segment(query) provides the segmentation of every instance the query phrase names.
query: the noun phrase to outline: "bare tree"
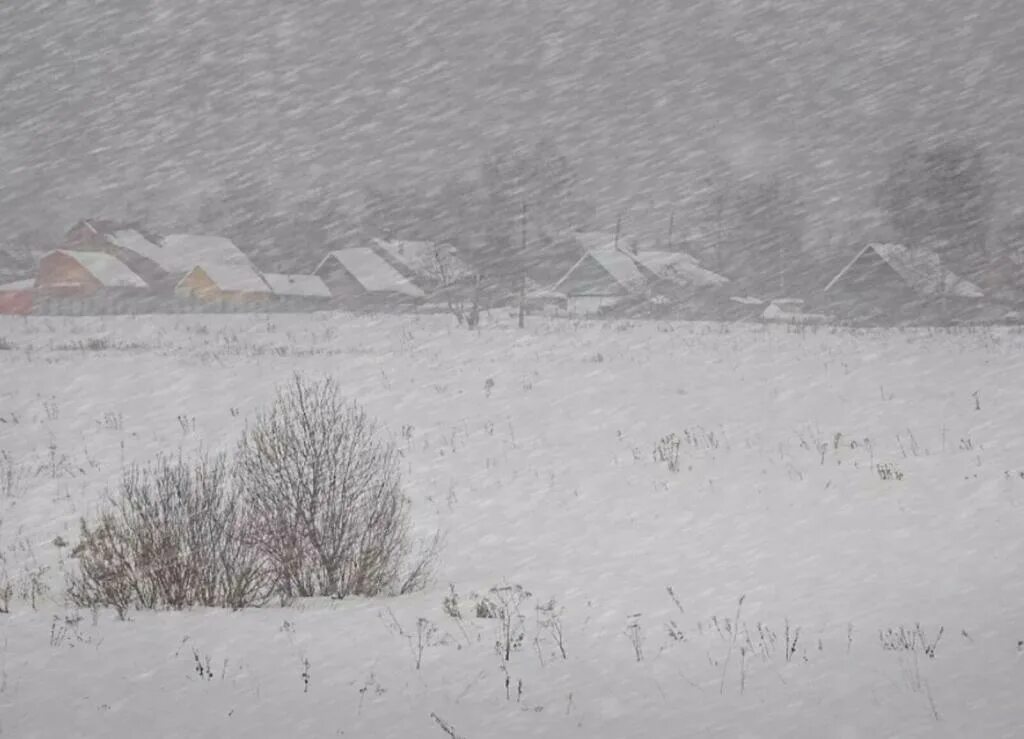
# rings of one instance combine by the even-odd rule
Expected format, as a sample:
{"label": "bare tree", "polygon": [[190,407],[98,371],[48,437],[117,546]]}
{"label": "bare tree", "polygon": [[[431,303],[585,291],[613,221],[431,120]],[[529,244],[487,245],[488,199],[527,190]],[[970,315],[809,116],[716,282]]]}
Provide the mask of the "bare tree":
{"label": "bare tree", "polygon": [[457,255],[457,251],[452,244],[435,244],[432,249],[432,259],[427,267],[428,277],[438,286],[438,293],[444,296],[450,313],[455,316],[460,325],[465,325],[471,329],[479,326],[480,300],[480,275],[467,268]]}

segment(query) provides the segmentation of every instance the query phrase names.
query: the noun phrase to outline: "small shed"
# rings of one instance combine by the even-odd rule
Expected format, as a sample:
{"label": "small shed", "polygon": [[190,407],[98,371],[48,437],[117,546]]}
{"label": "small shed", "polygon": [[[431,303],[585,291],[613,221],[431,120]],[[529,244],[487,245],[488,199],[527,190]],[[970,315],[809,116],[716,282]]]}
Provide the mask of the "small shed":
{"label": "small shed", "polygon": [[330,252],[320,263],[314,272],[327,286],[335,300],[345,307],[358,310],[375,310],[411,307],[425,297],[425,292],[410,279],[404,276],[374,250],[366,247],[354,247]]}

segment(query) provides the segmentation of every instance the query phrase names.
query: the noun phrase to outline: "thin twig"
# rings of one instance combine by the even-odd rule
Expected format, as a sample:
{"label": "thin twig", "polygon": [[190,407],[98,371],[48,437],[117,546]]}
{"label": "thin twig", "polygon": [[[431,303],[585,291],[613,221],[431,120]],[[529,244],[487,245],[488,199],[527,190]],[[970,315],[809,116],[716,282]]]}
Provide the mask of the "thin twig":
{"label": "thin twig", "polygon": [[735,644],[739,626],[739,622],[742,605],[745,599],[745,594],[739,598],[735,620],[725,662],[723,667],[723,671],[720,684],[720,694],[724,694],[724,688],[726,676],[730,661],[732,652]]}
{"label": "thin twig", "polygon": [[430,717],[435,721],[442,731],[446,733],[452,739],[466,739],[458,734],[452,726],[432,711]]}

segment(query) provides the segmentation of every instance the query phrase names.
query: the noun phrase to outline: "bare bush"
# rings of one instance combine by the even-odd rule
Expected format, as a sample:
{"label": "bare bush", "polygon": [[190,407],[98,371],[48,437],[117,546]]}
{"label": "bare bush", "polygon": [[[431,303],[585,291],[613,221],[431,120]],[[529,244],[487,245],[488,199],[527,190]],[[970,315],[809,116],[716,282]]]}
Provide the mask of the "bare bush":
{"label": "bare bush", "polygon": [[69,576],[68,596],[78,606],[112,606],[123,616],[131,608],[181,608],[198,605],[240,608],[296,597],[395,594],[421,589],[428,583],[441,543],[440,535],[424,542],[413,555],[407,500],[401,493],[397,451],[392,444],[378,438],[375,425],[361,408],[342,399],[334,382],[308,383],[297,375],[265,413],[258,414],[239,442],[231,470],[223,456],[188,461],[159,458],[152,467],[132,467],[125,473],[117,495],[92,525],[81,521],[81,540],[74,552],[79,571]]}
{"label": "bare bush", "polygon": [[279,593],[284,597],[371,595],[409,591],[423,586],[437,545],[428,547],[410,569],[406,569],[410,553],[409,502],[402,493],[398,457],[394,444],[379,438],[376,425],[360,406],[343,398],[334,380],[310,382],[296,374],[287,386],[279,390],[275,402],[247,428],[236,452],[236,483],[251,504],[258,547],[271,564]]}
{"label": "bare bush", "polygon": [[257,550],[249,544],[250,521],[244,502],[230,490],[228,470],[223,457],[188,462],[161,457],[150,467],[131,466],[123,476],[118,494],[93,527],[81,521],[81,540],[73,553],[79,564],[78,572],[69,576],[68,596],[79,606],[112,606],[122,615],[130,608],[181,608],[198,605],[238,608],[264,603],[271,595],[269,574]]}

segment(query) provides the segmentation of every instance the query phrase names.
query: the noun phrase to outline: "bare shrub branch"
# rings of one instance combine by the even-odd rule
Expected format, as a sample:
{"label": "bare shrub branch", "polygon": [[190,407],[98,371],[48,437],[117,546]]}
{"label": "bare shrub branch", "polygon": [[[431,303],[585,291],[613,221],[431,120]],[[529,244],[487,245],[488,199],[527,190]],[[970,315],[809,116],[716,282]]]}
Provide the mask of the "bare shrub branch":
{"label": "bare shrub branch", "polygon": [[269,411],[258,414],[239,444],[236,459],[236,482],[252,505],[258,546],[272,564],[279,591],[285,597],[376,595],[422,588],[429,562],[414,566],[411,573],[403,573],[403,564],[410,553],[409,500],[402,494],[397,448],[377,435],[377,426],[359,405],[345,401],[333,379],[311,383],[296,374],[288,386],[280,390]]}
{"label": "bare shrub branch", "polygon": [[103,511],[94,527],[81,521],[81,541],[74,551],[80,570],[69,577],[68,593],[72,601],[81,606],[113,606],[122,616],[130,608],[183,608],[194,605],[239,608],[261,604],[270,597],[268,573],[258,553],[246,543],[251,524],[243,501],[231,491],[224,457],[189,462],[161,457],[150,467],[133,466],[124,473],[117,498]]}

